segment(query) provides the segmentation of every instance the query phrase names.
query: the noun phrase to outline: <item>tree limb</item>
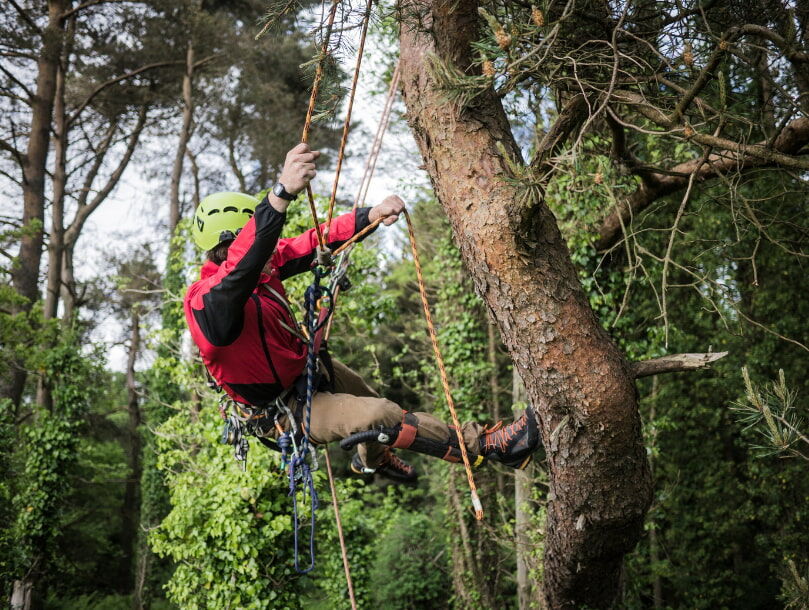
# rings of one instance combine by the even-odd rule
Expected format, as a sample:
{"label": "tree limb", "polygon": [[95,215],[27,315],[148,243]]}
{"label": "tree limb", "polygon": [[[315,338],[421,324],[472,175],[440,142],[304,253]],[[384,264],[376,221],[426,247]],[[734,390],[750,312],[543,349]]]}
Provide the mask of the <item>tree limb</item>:
{"label": "tree limb", "polygon": [[658,358],[640,361],[632,362],[630,366],[635,379],[664,373],[690,371],[709,367],[712,363],[726,356],[728,351],[715,353],[684,353],[665,356]]}
{"label": "tree limb", "polygon": [[539,144],[531,165],[532,171],[540,170],[546,164],[547,160],[555,154],[568,138],[582,123],[586,117],[588,106],[587,101],[584,95],[578,94],[568,101],[560,112],[558,117]]}
{"label": "tree limb", "polygon": [[19,150],[14,146],[4,139],[0,139],[0,150],[4,150],[11,153],[16,159],[21,167],[24,167],[26,160],[26,155]]}
{"label": "tree limb", "polygon": [[141,106],[137,122],[132,132],[124,155],[102,189],[98,192],[90,203],[79,208],[70,226],[65,233],[65,244],[73,244],[77,240],[81,229],[88,216],[106,199],[115,187],[131,159],[145,125],[148,112],[148,106]]}
{"label": "tree limb", "polygon": [[[797,158],[790,155],[796,154],[809,143],[809,118],[802,117],[789,122],[769,148],[766,142],[748,146],[738,145],[742,150],[712,153],[699,168],[700,159],[694,159],[678,164],[664,174],[656,172],[643,172],[644,181],[637,190],[619,203],[619,207],[604,218],[598,231],[598,238],[594,245],[598,251],[604,251],[612,247],[620,238],[623,230],[622,225],[627,225],[633,216],[643,211],[660,198],[685,188],[688,183],[688,178],[693,172],[699,180],[708,179],[735,170],[783,166],[778,160],[785,156],[793,160]],[[706,135],[709,144],[715,140],[713,136]],[[796,159],[809,164],[808,160]],[[764,152],[770,152],[769,157],[765,156]],[[640,173],[637,168],[632,168],[636,173]],[[752,154],[753,149],[760,154]]]}
{"label": "tree limb", "polygon": [[33,31],[39,35],[43,33],[40,27],[36,25],[36,24],[22,7],[14,0],[8,0],[9,2],[15,9],[23,20]]}
{"label": "tree limb", "polygon": [[742,32],[750,34],[754,34],[767,39],[774,43],[783,53],[788,60],[794,63],[809,63],[809,54],[795,50],[793,45],[780,35],[774,31],[763,26],[752,24],[747,24],[741,27]]}
{"label": "tree limb", "polygon": [[26,104],[30,106],[33,99],[34,99],[34,95],[26,85],[15,76],[11,72],[1,65],[0,64],[0,69],[7,77],[24,91],[27,97]]}
{"label": "tree limb", "polygon": [[[85,206],[95,180],[106,156],[118,127],[118,121],[115,119],[110,121],[107,131],[97,150],[93,150],[93,163],[85,177],[82,189],[78,196],[78,205],[80,209]],[[88,139],[88,144],[92,149],[92,144]]]}
{"label": "tree limb", "polygon": [[171,61],[154,62],[104,82],[97,86],[74,111],[67,120],[67,124],[71,125],[81,113],[99,93],[108,87],[153,69],[175,65],[183,65],[187,62],[183,60],[175,60]]}

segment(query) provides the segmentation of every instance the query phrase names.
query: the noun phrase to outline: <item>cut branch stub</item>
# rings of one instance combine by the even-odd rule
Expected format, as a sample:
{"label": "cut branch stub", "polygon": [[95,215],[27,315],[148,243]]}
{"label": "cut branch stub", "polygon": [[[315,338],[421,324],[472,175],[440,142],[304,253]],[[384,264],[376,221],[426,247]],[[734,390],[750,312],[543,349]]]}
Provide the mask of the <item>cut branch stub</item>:
{"label": "cut branch stub", "polygon": [[639,378],[664,373],[691,371],[705,368],[709,368],[711,364],[726,356],[729,352],[719,352],[715,353],[685,353],[669,355],[658,358],[634,362],[630,364],[635,378]]}

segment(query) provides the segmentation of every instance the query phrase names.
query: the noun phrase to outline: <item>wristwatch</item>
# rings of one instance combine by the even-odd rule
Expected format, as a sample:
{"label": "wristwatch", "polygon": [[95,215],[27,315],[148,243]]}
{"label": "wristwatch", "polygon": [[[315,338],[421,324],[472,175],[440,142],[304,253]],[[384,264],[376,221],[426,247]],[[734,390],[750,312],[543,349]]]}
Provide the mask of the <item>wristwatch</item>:
{"label": "wristwatch", "polygon": [[287,201],[294,201],[298,195],[294,195],[288,192],[282,183],[278,182],[272,187],[272,193],[278,197]]}

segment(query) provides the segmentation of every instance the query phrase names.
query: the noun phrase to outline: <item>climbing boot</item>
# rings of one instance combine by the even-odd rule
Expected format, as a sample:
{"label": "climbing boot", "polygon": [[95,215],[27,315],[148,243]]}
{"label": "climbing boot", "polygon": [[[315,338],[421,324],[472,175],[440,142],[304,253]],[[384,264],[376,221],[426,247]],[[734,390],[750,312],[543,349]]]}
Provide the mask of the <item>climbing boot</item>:
{"label": "climbing boot", "polygon": [[395,481],[402,482],[412,482],[418,479],[418,475],[415,468],[400,458],[390,449],[386,449],[379,464],[375,469],[366,467],[358,454],[354,455],[350,464],[350,468],[353,473],[360,475],[378,474]]}
{"label": "climbing boot", "polygon": [[502,422],[498,422],[495,426],[484,430],[480,437],[480,453],[487,459],[499,462],[516,469],[524,469],[531,461],[533,454],[541,445],[538,426],[533,408],[529,405],[523,415],[508,426],[503,426]]}

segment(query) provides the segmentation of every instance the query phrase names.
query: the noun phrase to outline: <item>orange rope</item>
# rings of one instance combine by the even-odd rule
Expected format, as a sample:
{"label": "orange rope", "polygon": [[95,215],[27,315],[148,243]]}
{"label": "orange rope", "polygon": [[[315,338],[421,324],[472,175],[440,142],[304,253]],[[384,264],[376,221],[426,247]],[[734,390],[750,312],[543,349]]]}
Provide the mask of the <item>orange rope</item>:
{"label": "orange rope", "polygon": [[374,221],[341,245],[332,253],[333,256],[337,256],[352,246],[363,237],[378,227],[380,223],[385,219],[383,218],[379,218]]}
{"label": "orange rope", "polygon": [[[360,188],[354,202],[353,209],[364,205],[369,185],[372,179],[384,135],[386,133],[399,80],[399,65],[397,64],[393,74],[383,110],[369,155],[366,161]],[[339,247],[332,255],[337,256],[355,244],[357,240],[378,226],[381,221],[381,218],[362,231],[353,239]],[[330,316],[324,336],[328,341],[335,316]],[[336,286],[333,298],[336,307],[337,300],[340,293],[340,287]]]}
{"label": "orange rope", "polygon": [[354,208],[361,207],[364,205],[370,183],[374,173],[382,142],[383,137],[389,124],[391,112],[400,76],[399,64],[397,63],[396,67],[393,73],[381,119],[375,136],[369,156],[366,162],[364,173],[361,182],[360,188],[354,203]]}
{"label": "orange rope", "polygon": [[[317,66],[302,134],[300,142],[307,143],[308,141],[315,105],[324,71],[323,67],[325,59],[329,51],[329,44],[337,7],[341,0],[332,0],[332,5],[329,13],[321,51],[321,58]],[[325,248],[325,241],[320,226],[314,201],[314,197],[310,184],[307,184],[306,190],[310,209],[313,219],[319,243],[321,248]]]}
{"label": "orange rope", "polygon": [[335,485],[329,456],[328,447],[325,450],[327,472],[330,486],[331,497],[334,511],[340,545],[343,564],[347,582],[348,592],[352,610],[357,610],[357,606],[355,598],[349,563],[347,553],[342,527]]}
{"label": "orange rope", "polygon": [[477,491],[459,420],[455,408],[449,385],[446,369],[438,344],[436,331],[433,323],[426,294],[426,289],[416,243],[415,234],[409,213],[404,210],[417,276],[420,294],[431,342],[438,366],[444,393],[450,412],[457,436],[470,490],[472,502],[475,512],[476,519],[483,520],[483,509]]}
{"label": "orange rope", "polygon": [[371,11],[373,4],[373,0],[368,0],[366,8],[353,78],[342,134],[337,160],[335,175],[329,202],[326,226],[328,231],[332,221],[337,192],[344,156],[345,148],[347,143],[354,100],[360,72],[364,51],[365,44],[370,18]]}

